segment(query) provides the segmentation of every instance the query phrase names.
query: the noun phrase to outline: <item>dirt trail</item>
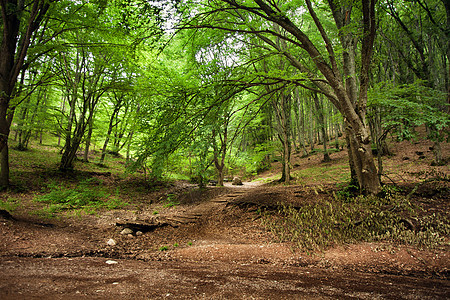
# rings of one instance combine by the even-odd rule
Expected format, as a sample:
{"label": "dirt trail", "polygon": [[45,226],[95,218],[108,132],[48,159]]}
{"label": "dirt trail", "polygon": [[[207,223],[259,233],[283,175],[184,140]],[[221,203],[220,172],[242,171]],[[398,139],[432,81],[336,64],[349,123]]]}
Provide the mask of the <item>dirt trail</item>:
{"label": "dirt trail", "polygon": [[11,258],[0,261],[1,274],[0,281],[0,299],[186,299],[448,299],[450,286],[447,281],[388,275],[368,274],[349,271],[282,266],[267,264],[243,264],[228,262],[210,262],[154,261],[146,262],[134,260],[114,260],[115,264],[107,264],[105,258],[62,258],[54,259]]}
{"label": "dirt trail", "polygon": [[[447,279],[430,278],[427,272],[421,274],[422,270],[429,270],[433,264],[448,271],[449,261],[446,253],[422,253],[412,249],[400,248],[390,251],[373,250],[381,245],[365,244],[330,250],[319,257],[292,252],[289,245],[273,242],[273,237],[263,229],[252,211],[229,204],[251,193],[269,198],[277,195],[275,190],[266,190],[257,184],[245,184],[240,187],[227,186],[223,193],[205,200],[163,209],[155,217],[153,205],[141,210],[104,212],[98,216],[43,221],[19,215],[17,220],[0,220],[0,299],[220,299],[450,299],[450,283]],[[171,221],[171,225],[157,227],[140,236],[119,234],[123,227],[117,227],[116,222],[149,222],[156,219]],[[110,239],[114,239],[115,245],[105,243]],[[160,251],[161,246],[165,246],[168,251]],[[218,191],[211,187],[210,193]]]}

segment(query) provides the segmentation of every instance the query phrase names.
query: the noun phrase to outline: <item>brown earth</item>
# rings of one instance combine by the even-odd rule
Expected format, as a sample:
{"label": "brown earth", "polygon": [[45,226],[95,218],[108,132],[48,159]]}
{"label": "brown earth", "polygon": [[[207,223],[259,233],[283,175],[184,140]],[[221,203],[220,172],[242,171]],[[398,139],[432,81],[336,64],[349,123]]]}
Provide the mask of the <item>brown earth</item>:
{"label": "brown earth", "polygon": [[[32,200],[33,194],[20,195],[24,205],[14,212],[12,220],[6,216],[0,217],[0,299],[189,299],[450,299],[450,294],[448,245],[437,249],[420,250],[416,247],[386,243],[365,243],[336,246],[325,251],[309,254],[295,250],[290,243],[276,243],[276,238],[262,225],[257,208],[274,206],[280,201],[296,204],[319,200],[331,194],[319,191],[337,189],[328,182],[303,178],[290,186],[268,185],[244,182],[243,186],[210,187],[202,191],[187,183],[180,182],[161,191],[138,194],[126,209],[101,211],[96,215],[62,213],[58,219],[41,218],[28,212],[36,205]],[[416,145],[401,143],[397,155],[386,160],[386,172],[390,179],[410,191],[418,181],[432,174],[449,174],[448,166],[430,168],[429,143],[424,141]],[[429,211],[448,213],[449,209],[449,182],[420,185],[413,197]],[[297,169],[321,164],[319,155],[308,158],[294,157]],[[170,194],[179,195],[180,204],[170,207],[157,200]],[[335,162],[345,160],[345,151],[331,155]],[[120,234],[125,226],[134,229],[133,234]],[[423,148],[427,156],[419,159],[415,153]],[[448,158],[449,148],[447,143],[443,151]],[[114,178],[109,176],[103,180],[114,182]],[[113,238],[115,245],[107,244]]]}

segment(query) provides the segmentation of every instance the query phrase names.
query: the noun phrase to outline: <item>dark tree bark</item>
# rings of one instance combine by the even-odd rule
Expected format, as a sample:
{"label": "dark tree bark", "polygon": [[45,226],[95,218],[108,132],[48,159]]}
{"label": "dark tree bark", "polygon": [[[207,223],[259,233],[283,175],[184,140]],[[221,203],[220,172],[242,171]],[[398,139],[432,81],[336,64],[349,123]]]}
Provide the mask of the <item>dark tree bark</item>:
{"label": "dark tree bark", "polygon": [[[50,1],[38,0],[31,1],[30,5],[25,8],[25,1],[11,0],[2,0],[0,3],[2,26],[2,36],[0,48],[0,150],[2,154],[1,170],[0,175],[0,187],[7,188],[9,184],[9,164],[7,156],[9,151],[3,149],[8,146],[8,140],[12,118],[14,111],[14,107],[10,107],[10,102],[14,96],[14,92],[19,74],[23,67],[33,33],[39,28],[43,18],[49,9]],[[25,12],[26,8],[30,12]]]}

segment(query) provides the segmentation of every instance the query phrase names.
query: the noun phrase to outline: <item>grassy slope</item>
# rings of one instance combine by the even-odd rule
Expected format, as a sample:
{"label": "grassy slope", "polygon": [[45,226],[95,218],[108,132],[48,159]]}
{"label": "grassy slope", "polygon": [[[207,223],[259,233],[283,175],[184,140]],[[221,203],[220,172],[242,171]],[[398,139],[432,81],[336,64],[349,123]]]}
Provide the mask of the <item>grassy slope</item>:
{"label": "grassy slope", "polygon": [[[125,159],[108,156],[104,166],[98,166],[99,155],[93,151],[88,164],[77,160],[74,173],[62,173],[57,170],[60,156],[55,140],[47,140],[43,145],[35,144],[27,151],[15,151],[13,142],[10,153],[12,190],[0,194],[0,208],[13,212],[18,209],[21,213],[30,213],[45,217],[75,214],[95,213],[98,209],[113,209],[124,206],[132,209],[146,201],[149,191],[165,190],[164,183],[146,181],[143,173],[131,174],[124,172]],[[369,236],[374,239],[385,239],[416,243],[425,246],[438,243],[449,230],[448,213],[433,217],[423,213],[424,201],[432,201],[427,198],[416,197],[413,204],[405,194],[391,195],[389,201],[379,202],[368,199],[357,203],[344,197],[350,195],[344,191],[339,199],[334,195],[314,206],[306,206],[300,211],[293,210],[288,207],[266,219],[267,228],[273,231],[283,240],[293,241],[300,246],[312,249],[340,241],[347,242],[365,239]],[[426,160],[419,160],[414,157],[416,151],[427,149],[427,142],[415,144],[405,143],[393,144],[399,152],[395,157],[385,158],[386,181],[394,179],[397,183],[418,185],[432,178],[441,178],[448,183],[448,170],[446,166],[433,168],[429,168],[430,154]],[[295,178],[294,185],[310,187],[333,186],[342,187],[348,180],[348,165],[345,151],[332,154],[332,162],[322,163],[320,154],[305,158],[293,154],[293,169],[292,174]],[[273,181],[279,177],[279,164],[275,163],[270,171],[260,175],[260,180]],[[413,221],[418,230],[426,233],[421,240],[405,231],[408,223]],[[355,215],[365,219],[366,228],[355,226]],[[307,240],[295,240],[307,231]],[[422,219],[417,218],[419,214],[427,220],[425,224],[419,225]],[[395,207],[396,213],[384,210],[391,206]],[[317,225],[317,220],[326,225],[319,229]],[[426,189],[440,189],[439,184]],[[353,234],[348,233],[350,227],[354,227]],[[438,231],[438,239],[431,238]],[[443,148],[448,150],[448,144]]]}

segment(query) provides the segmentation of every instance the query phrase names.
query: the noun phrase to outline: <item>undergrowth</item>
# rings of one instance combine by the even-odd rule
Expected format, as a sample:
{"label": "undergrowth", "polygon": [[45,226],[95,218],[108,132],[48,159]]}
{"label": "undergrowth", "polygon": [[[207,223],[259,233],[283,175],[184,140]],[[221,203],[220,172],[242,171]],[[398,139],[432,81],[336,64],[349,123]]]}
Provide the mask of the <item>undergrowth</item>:
{"label": "undergrowth", "polygon": [[114,196],[112,196],[105,191],[100,185],[99,179],[92,178],[86,179],[74,186],[70,186],[67,184],[58,183],[53,181],[47,185],[46,191],[49,191],[42,195],[35,197],[34,200],[38,202],[42,202],[49,205],[36,213],[52,217],[56,213],[65,210],[72,210],[81,209],[90,214],[95,213],[97,209],[101,208],[112,209],[123,207],[126,203],[120,200],[118,193]]}
{"label": "undergrowth", "polygon": [[262,221],[266,228],[274,233],[280,242],[293,242],[300,250],[311,251],[320,251],[334,245],[358,242],[386,241],[401,244],[415,245],[421,248],[433,248],[446,243],[446,238],[450,233],[450,221],[447,215],[439,214],[425,215],[420,213],[422,209],[410,202],[407,196],[403,196],[398,192],[391,188],[385,190],[384,197],[369,196],[345,197],[334,194],[331,199],[319,203],[309,204],[299,208],[281,204],[278,212],[264,211]]}

